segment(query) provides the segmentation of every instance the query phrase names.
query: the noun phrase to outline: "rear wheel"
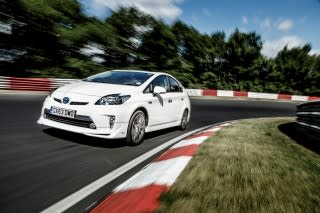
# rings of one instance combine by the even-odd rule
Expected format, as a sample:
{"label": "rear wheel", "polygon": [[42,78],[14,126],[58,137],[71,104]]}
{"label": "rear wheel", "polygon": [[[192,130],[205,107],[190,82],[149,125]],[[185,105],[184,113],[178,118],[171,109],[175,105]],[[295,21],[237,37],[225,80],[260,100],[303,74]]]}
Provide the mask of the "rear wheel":
{"label": "rear wheel", "polygon": [[185,130],[187,126],[188,120],[188,111],[189,110],[185,109],[183,114],[181,120],[180,126],[179,126],[181,130]]}
{"label": "rear wheel", "polygon": [[129,122],[129,124],[127,132],[126,142],[130,145],[136,145],[140,144],[143,140],[144,139],[146,123],[146,119],[145,115],[142,111],[138,110],[139,111],[134,112]]}

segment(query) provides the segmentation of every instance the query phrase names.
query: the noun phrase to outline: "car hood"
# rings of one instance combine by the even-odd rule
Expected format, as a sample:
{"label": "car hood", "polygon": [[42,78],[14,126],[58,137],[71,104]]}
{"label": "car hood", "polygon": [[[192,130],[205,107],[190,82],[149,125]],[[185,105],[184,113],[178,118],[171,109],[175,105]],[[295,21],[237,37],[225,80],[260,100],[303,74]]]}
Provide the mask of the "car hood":
{"label": "car hood", "polygon": [[125,94],[130,94],[136,90],[137,90],[137,86],[132,86],[122,85],[112,84],[102,83],[90,82],[80,81],[82,82],[71,83],[73,84],[68,84],[59,88],[54,92],[57,94],[67,94],[71,93],[83,95],[101,97],[112,94],[122,94],[127,95]]}

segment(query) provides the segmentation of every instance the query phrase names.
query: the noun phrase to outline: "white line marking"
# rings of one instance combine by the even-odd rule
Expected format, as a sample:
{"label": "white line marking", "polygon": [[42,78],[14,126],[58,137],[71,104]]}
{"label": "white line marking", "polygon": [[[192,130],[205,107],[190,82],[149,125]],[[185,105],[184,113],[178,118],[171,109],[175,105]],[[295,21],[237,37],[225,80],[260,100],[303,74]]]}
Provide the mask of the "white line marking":
{"label": "white line marking", "polygon": [[209,129],[204,132],[210,132],[211,131],[216,132],[220,130],[222,128],[218,127],[214,127],[214,128]]}
{"label": "white line marking", "polygon": [[[214,125],[211,125],[204,127],[191,131],[169,141],[155,148],[140,156],[120,167],[102,177],[72,194],[42,211],[44,213],[61,212],[65,211],[77,203],[96,191],[102,187],[109,183],[123,174],[141,163],[154,155],[159,152],[176,143],[184,138],[208,128],[212,127]],[[219,124],[214,124],[215,126]]]}
{"label": "white line marking", "polygon": [[198,145],[200,144],[208,138],[207,136],[202,136],[200,137],[199,137],[191,139],[183,140],[171,147],[170,149],[173,149],[186,146],[191,145]]}

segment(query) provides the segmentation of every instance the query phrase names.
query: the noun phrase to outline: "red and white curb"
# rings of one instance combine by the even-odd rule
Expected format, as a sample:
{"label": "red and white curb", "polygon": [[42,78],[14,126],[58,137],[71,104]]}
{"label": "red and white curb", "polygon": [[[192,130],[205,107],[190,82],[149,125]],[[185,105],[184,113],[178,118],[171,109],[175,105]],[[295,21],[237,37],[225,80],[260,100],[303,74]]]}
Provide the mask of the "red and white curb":
{"label": "red and white curb", "polygon": [[214,135],[218,131],[225,126],[227,126],[235,122],[231,122],[215,126],[190,136],[182,140],[173,146],[161,155],[139,172],[113,190],[112,194],[104,200],[91,211],[91,213],[103,213],[128,212],[132,213],[145,212],[152,212],[158,208],[160,204],[158,200],[162,192],[167,192],[173,184],[195,154],[201,144],[209,137]]}

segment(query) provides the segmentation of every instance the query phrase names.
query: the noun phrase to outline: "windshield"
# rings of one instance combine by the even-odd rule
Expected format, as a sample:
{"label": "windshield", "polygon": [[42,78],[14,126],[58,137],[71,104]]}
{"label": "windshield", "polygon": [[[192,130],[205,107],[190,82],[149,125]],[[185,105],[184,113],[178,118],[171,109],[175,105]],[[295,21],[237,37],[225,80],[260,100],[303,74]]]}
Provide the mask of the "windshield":
{"label": "windshield", "polygon": [[154,74],[150,73],[138,72],[122,71],[107,71],[84,79],[84,81],[102,83],[117,84],[124,85],[139,86],[141,85]]}

